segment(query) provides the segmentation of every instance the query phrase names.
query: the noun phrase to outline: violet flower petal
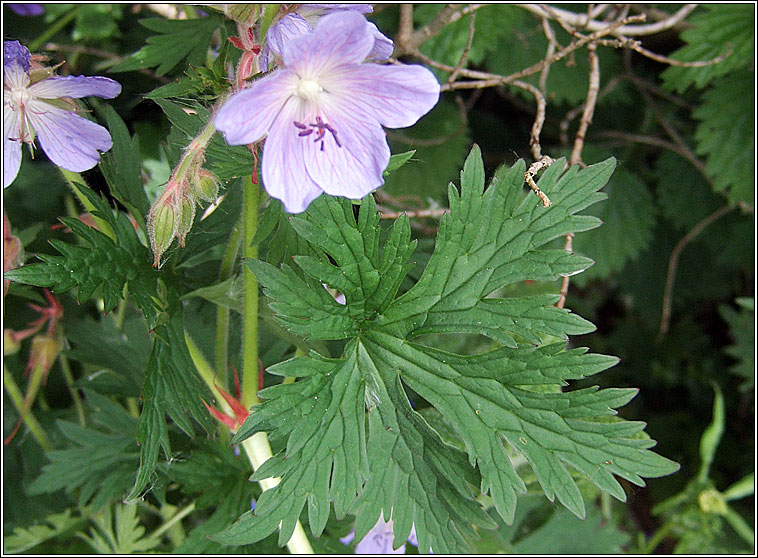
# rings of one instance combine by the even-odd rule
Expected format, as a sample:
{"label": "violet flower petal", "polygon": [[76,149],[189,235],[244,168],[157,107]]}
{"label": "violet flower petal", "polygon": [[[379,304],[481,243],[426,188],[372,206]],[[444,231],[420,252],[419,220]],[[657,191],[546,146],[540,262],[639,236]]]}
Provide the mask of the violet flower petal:
{"label": "violet flower petal", "polygon": [[96,96],[109,99],[116,97],[121,91],[121,84],[109,78],[98,76],[67,76],[65,77],[51,77],[38,82],[30,86],[28,90],[31,95],[40,98],[54,99],[64,97],[79,98],[89,96]]}
{"label": "violet flower petal", "polygon": [[287,99],[296,91],[297,76],[292,72],[285,70],[279,70],[252,83],[251,87],[235,94],[224,104],[215,117],[214,124],[217,129],[221,130],[227,142],[231,145],[244,145],[256,142],[264,137],[283,108],[285,103],[292,102]]}
{"label": "violet flower petal", "polygon": [[3,163],[3,188],[9,186],[17,176],[20,167],[21,159],[21,146],[22,142],[14,137],[17,134],[20,127],[19,118],[19,112],[12,110],[8,107],[4,106]]}
{"label": "violet flower petal", "polygon": [[431,110],[439,100],[440,87],[434,75],[427,69],[418,65],[391,65],[363,64],[332,75],[325,86],[350,93],[346,97],[357,107],[362,107],[364,112],[369,112],[383,125],[390,128],[400,128],[413,125],[422,116]]}
{"label": "violet flower petal", "polygon": [[313,31],[313,27],[303,17],[296,13],[292,13],[284,16],[268,29],[266,36],[266,42],[260,56],[260,67],[265,71],[269,66],[271,54],[281,59],[285,43],[293,38],[307,34]]}
{"label": "violet flower petal", "polygon": [[98,163],[100,155],[97,151],[108,151],[112,146],[112,142],[109,132],[103,127],[71,112],[49,105],[43,101],[34,99],[29,103],[28,117],[36,133],[42,148],[52,162],[58,166],[73,172],[79,172],[90,169]]}
{"label": "violet flower petal", "polygon": [[45,11],[43,4],[31,3],[15,3],[13,4],[8,4],[8,7],[15,13],[20,16],[34,16],[43,14]]}
{"label": "violet flower petal", "polygon": [[7,71],[15,65],[19,65],[26,73],[30,69],[31,61],[31,56],[29,50],[17,41],[4,41],[4,71]]}
{"label": "violet flower petal", "polygon": [[314,33],[294,38],[286,43],[283,54],[284,65],[295,70],[300,76],[316,75],[336,66],[348,64],[358,64],[364,61],[373,47],[374,38],[366,20],[362,15],[352,12],[337,12],[323,17],[319,22]]}
{"label": "violet flower petal", "polygon": [[311,178],[328,194],[344,196],[353,199],[360,199],[384,183],[382,174],[390,159],[390,152],[384,131],[375,120],[358,119],[356,115],[343,110],[324,110],[321,117],[335,130],[341,146],[337,145],[335,139],[329,132],[325,132],[323,144],[308,137],[296,139],[301,143],[306,168]]}
{"label": "violet flower petal", "polygon": [[292,132],[293,122],[296,117],[296,107],[292,104],[288,104],[282,111],[281,117],[276,120],[268,136],[263,150],[262,165],[262,177],[263,183],[269,195],[283,202],[286,212],[293,213],[299,213],[305,211],[309,204],[323,192],[322,188],[311,178],[305,165],[302,144],[309,138],[303,138]]}
{"label": "violet flower petal", "polygon": [[381,515],[377,523],[357,545],[355,552],[357,554],[405,554],[405,544],[402,544],[398,549],[393,549],[393,542],[394,536],[392,522],[391,520],[385,523]]}
{"label": "violet flower petal", "polygon": [[380,32],[376,25],[371,22],[367,22],[373,33],[374,39],[374,44],[367,58],[370,60],[386,60],[390,58],[394,50],[394,45],[393,41]]}

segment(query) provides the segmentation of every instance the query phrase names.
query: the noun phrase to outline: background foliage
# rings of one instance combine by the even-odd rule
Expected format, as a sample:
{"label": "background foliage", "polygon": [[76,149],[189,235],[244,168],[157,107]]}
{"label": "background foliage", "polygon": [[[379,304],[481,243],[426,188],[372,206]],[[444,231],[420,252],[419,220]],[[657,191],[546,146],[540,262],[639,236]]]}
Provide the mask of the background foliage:
{"label": "background foliage", "polygon": [[[227,281],[218,282],[224,247],[239,217],[243,175],[250,173],[249,152],[214,138],[207,152],[207,165],[222,181],[225,199],[206,219],[197,219],[184,248],[172,247],[162,270],[153,269],[143,230],[146,213],[187,145],[205,123],[211,102],[226,86],[227,66],[240,54],[226,39],[237,30],[216,11],[205,17],[186,7],[187,20],[174,20],[138,4],[48,4],[44,16],[19,17],[4,4],[4,40],[17,39],[61,63],[62,74],[108,75],[123,84],[123,94],[108,103],[92,101],[90,116],[110,128],[115,146],[98,167],[82,175],[88,186],[70,185],[43,156],[24,159],[18,179],[4,193],[4,210],[24,248],[25,263],[15,278],[28,284],[53,287],[62,304],[65,344],[32,408],[52,446],[45,452],[24,425],[4,449],[4,551],[45,553],[230,552],[216,535],[242,516],[261,495],[247,460],[229,450],[230,435],[215,424],[201,403],[213,397],[194,371],[185,330],[206,357],[213,357],[216,307],[230,308],[231,332],[240,329],[241,261]],[[623,45],[598,43],[599,93],[580,158],[587,166],[617,160],[603,200],[583,210],[585,217],[546,239],[546,248],[563,249],[563,234],[574,230],[574,261],[595,261],[586,272],[571,277],[566,304],[574,317],[557,325],[544,316],[537,342],[554,343],[570,333],[569,348],[588,347],[591,355],[617,355],[621,362],[593,377],[571,376],[571,393],[592,386],[639,389],[639,394],[619,412],[622,418],[644,420],[657,453],[681,464],[677,474],[647,480],[645,488],[620,480],[628,502],[618,503],[590,482],[578,481],[575,495],[558,492],[556,504],[544,498],[553,489],[524,466],[529,494],[520,496],[511,525],[504,522],[489,500],[476,518],[463,497],[452,519],[475,552],[546,553],[671,552],[754,552],[754,183],[754,5],[698,6],[686,19],[659,33],[636,37],[644,48],[670,60],[655,60]],[[529,87],[542,89],[546,104],[541,153],[570,159],[594,67],[585,44],[554,63],[542,83],[538,71],[522,78],[527,86],[448,87],[438,106],[412,129],[388,131],[392,153],[414,152],[410,160],[389,174],[375,201],[366,200],[359,213],[408,211],[412,217],[351,224],[352,206],[322,199],[303,217],[290,219],[273,203],[262,213],[258,241],[262,263],[250,264],[263,284],[260,343],[266,386],[279,384],[282,376],[310,376],[327,365],[346,371],[352,357],[370,356],[361,363],[419,358],[396,347],[412,331],[378,327],[363,344],[352,341],[354,323],[388,309],[395,293],[420,292],[426,265],[434,265],[435,235],[454,221],[438,210],[456,205],[447,184],[465,188],[485,177],[524,176],[518,159],[533,160],[529,133],[540,110]],[[452,68],[507,76],[541,62],[552,45],[541,18],[515,5],[487,5],[442,27],[418,45],[408,41],[400,22],[409,14],[395,4],[377,5],[371,20],[398,45],[395,55],[405,62],[436,62],[437,79],[446,84]],[[397,248],[398,260],[382,270],[383,299],[366,295],[358,315],[345,316],[313,277],[355,263],[308,227],[326,211],[343,219],[341,230],[377,225],[377,241]],[[427,467],[441,441],[424,433],[431,424],[464,467],[470,441],[452,428],[421,377],[407,383],[423,422],[404,426],[425,435]],[[464,327],[445,330],[431,322],[417,339],[427,363],[440,358],[439,348],[473,360],[494,342]],[[333,328],[351,334],[314,336],[292,325],[311,310],[287,304],[286,290],[308,283],[316,306],[333,303]],[[313,544],[317,552],[339,552],[352,523],[310,502],[303,519],[325,531]],[[14,282],[4,300],[4,328],[19,331],[38,316],[26,304],[43,302],[42,290]],[[498,297],[529,296],[550,307],[562,283],[530,269],[519,280],[496,285]],[[612,6],[593,18],[616,20],[645,11],[649,22],[666,20],[681,5]],[[4,356],[4,373],[24,390],[31,342]],[[72,188],[88,198],[116,238],[82,225]],[[411,14],[415,30],[434,23],[448,7],[419,4]],[[284,448],[289,427],[263,412],[258,420],[272,435],[275,451]],[[253,553],[283,552],[273,534],[232,550]],[[309,379],[269,390],[297,401],[315,389]],[[550,18],[557,51],[579,39]],[[357,534],[366,533],[376,515],[369,501],[358,515]],[[9,436],[19,414],[5,393],[4,435]],[[230,336],[229,361],[240,367],[239,339]],[[471,159],[460,176],[473,142],[481,149],[482,169]],[[587,518],[580,520],[557,501],[574,511],[583,500]],[[467,521],[490,527],[471,538]],[[304,366],[274,365],[297,354]],[[439,497],[450,503],[452,488],[442,487]],[[587,5],[570,5],[577,15],[587,14]],[[587,376],[611,364],[598,361]],[[716,60],[694,67],[676,63]],[[541,187],[552,194],[548,172]],[[75,398],[64,375],[72,376]],[[381,427],[371,418],[369,432]]]}

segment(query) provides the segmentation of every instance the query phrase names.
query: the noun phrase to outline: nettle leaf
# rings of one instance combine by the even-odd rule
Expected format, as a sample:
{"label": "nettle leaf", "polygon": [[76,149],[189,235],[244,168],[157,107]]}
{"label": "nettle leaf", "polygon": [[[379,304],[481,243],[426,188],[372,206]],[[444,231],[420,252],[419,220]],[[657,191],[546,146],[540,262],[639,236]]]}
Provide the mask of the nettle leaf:
{"label": "nettle leaf", "polygon": [[[262,283],[278,322],[297,335],[329,339],[349,338],[341,358],[329,359],[312,352],[268,368],[271,373],[298,380],[261,391],[262,400],[234,438],[237,442],[263,430],[285,447],[253,474],[252,480],[281,476],[281,484],[263,493],[256,508],[214,539],[227,544],[245,544],[261,539],[280,527],[279,544],[287,542],[306,504],[311,532],[318,537],[324,528],[332,504],[338,520],[348,513],[356,515],[356,539],[363,537],[382,515],[393,520],[395,548],[406,541],[414,525],[420,552],[461,553],[477,528],[495,527],[476,499],[478,489],[490,495],[500,516],[509,523],[514,517],[517,496],[527,488],[509,459],[507,447],[525,456],[549,500],[559,499],[574,515],[585,517],[584,503],[573,476],[579,474],[623,502],[626,495],[614,475],[643,486],[643,477],[665,476],[679,466],[649,450],[656,442],[639,435],[645,424],[609,419],[637,393],[635,389],[582,389],[564,392],[552,388],[601,372],[618,362],[615,357],[587,353],[585,348],[566,349],[567,335],[592,332],[594,325],[554,305],[558,295],[498,299],[491,294],[509,284],[526,280],[549,281],[587,269],[592,260],[543,246],[562,235],[598,227],[599,219],[577,213],[605,197],[597,191],[608,181],[616,163],[611,159],[579,171],[578,165],[563,172],[565,161],[560,159],[544,173],[539,184],[554,203],[545,209],[534,196],[523,198],[524,161],[497,172],[487,190],[479,147],[474,147],[461,173],[461,192],[449,185],[450,213],[441,220],[435,249],[416,285],[395,299],[413,250],[407,218],[397,219],[380,251],[378,244],[378,219],[372,197],[363,200],[357,217],[349,200],[322,196],[301,216],[292,218],[292,227],[314,248],[316,255],[294,257],[295,268],[248,260],[247,265]],[[412,342],[421,333],[481,332],[503,345],[480,355],[460,355]],[[462,441],[464,452],[448,444],[410,404],[408,389],[434,407]],[[344,293],[346,304],[336,302],[321,283]]]}
{"label": "nettle leaf", "polygon": [[160,18],[150,18],[139,21],[143,26],[159,34],[147,38],[147,45],[127,59],[111,67],[109,72],[124,72],[146,68],[157,67],[156,74],[161,76],[166,74],[178,65],[186,58],[189,65],[200,66],[205,62],[212,35],[221,24],[221,20],[214,15],[204,18],[181,20],[168,20]]}
{"label": "nettle leaf", "polygon": [[698,67],[669,66],[661,75],[665,87],[682,93],[691,85],[702,88],[713,80],[741,68],[747,69],[754,61],[755,22],[755,13],[752,6],[745,4],[703,4],[703,11],[689,18],[688,22],[692,27],[682,32],[680,36],[687,44],[673,53],[670,58],[684,62],[707,61],[723,55],[727,57],[719,63]]}
{"label": "nettle leaf", "polygon": [[[604,226],[576,237],[573,248],[576,252],[590,257],[598,262],[579,278],[579,284],[590,279],[607,277],[613,273],[622,270],[627,262],[634,259],[645,249],[652,238],[655,224],[656,206],[651,195],[646,186],[636,175],[624,169],[618,169],[607,186],[608,200],[594,207],[590,213],[603,220]],[[669,185],[669,189],[675,189],[678,185]]]}
{"label": "nettle leaf", "polygon": [[735,301],[740,305],[738,312],[726,305],[720,306],[719,311],[722,317],[729,326],[729,331],[734,343],[726,348],[724,352],[737,361],[731,368],[732,372],[744,379],[739,389],[745,390],[752,389],[754,385],[755,355],[754,322],[755,324],[754,298],[739,298]]}
{"label": "nettle leaf", "polygon": [[754,132],[755,114],[754,107],[755,77],[754,72],[741,71],[722,78],[715,83],[712,88],[703,94],[701,105],[693,111],[693,115],[700,123],[695,133],[697,143],[696,154],[706,156],[706,171],[713,179],[713,189],[717,192],[725,192],[732,203],[742,200],[753,203],[755,192],[755,141]]}

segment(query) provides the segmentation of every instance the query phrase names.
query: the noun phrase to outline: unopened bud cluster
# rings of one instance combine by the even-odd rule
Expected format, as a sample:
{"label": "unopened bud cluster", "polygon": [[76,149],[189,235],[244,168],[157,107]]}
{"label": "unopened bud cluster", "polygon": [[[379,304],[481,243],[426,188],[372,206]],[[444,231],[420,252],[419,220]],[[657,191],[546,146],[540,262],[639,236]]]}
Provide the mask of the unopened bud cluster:
{"label": "unopened bud cluster", "polygon": [[185,180],[170,180],[164,191],[151,208],[147,220],[148,233],[154,257],[153,267],[160,267],[162,256],[171,245],[174,239],[178,239],[179,245],[183,248],[187,235],[191,229],[194,221],[196,210],[196,205],[202,201],[207,202],[215,202],[218,196],[219,188],[219,181],[217,177],[205,169],[200,168]]}

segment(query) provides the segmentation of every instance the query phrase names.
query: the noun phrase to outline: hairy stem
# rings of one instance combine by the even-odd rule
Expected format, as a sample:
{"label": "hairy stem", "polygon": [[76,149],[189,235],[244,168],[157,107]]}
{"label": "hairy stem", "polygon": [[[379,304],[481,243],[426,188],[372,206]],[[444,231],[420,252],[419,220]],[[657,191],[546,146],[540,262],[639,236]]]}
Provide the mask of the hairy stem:
{"label": "hairy stem", "polygon": [[[265,433],[260,432],[242,442],[242,445],[255,471],[272,455],[269,443]],[[300,521],[298,521],[292,536],[286,544],[291,554],[313,554],[314,552]],[[265,491],[278,485],[281,479],[273,477],[259,481],[261,488]]]}
{"label": "hairy stem", "polygon": [[38,49],[54,36],[76,17],[79,11],[79,7],[77,5],[65,14],[28,45],[29,52],[32,52]]}
{"label": "hairy stem", "polygon": [[[257,393],[259,389],[258,382],[258,282],[254,275],[246,266],[242,269],[244,294],[242,339],[243,355],[242,387],[241,402],[247,408],[260,403]],[[258,258],[258,246],[251,246],[254,237],[257,230],[260,191],[258,186],[252,183],[251,177],[245,177],[243,184],[244,191],[243,216],[242,214],[244,232],[243,239],[243,258]]]}
{"label": "hairy stem", "polygon": [[[228,389],[228,349],[230,314],[230,308],[219,305],[217,309],[217,315],[215,341],[215,366],[219,381],[224,388]],[[223,255],[219,273],[219,283],[231,278],[239,249],[243,225],[242,221],[232,229],[227,246]]]}
{"label": "hairy stem", "polygon": [[24,397],[21,391],[15,382],[12,375],[4,364],[4,387],[15,407],[17,411],[35,439],[46,452],[52,449],[52,445],[44,430],[30,409],[25,410]]}

